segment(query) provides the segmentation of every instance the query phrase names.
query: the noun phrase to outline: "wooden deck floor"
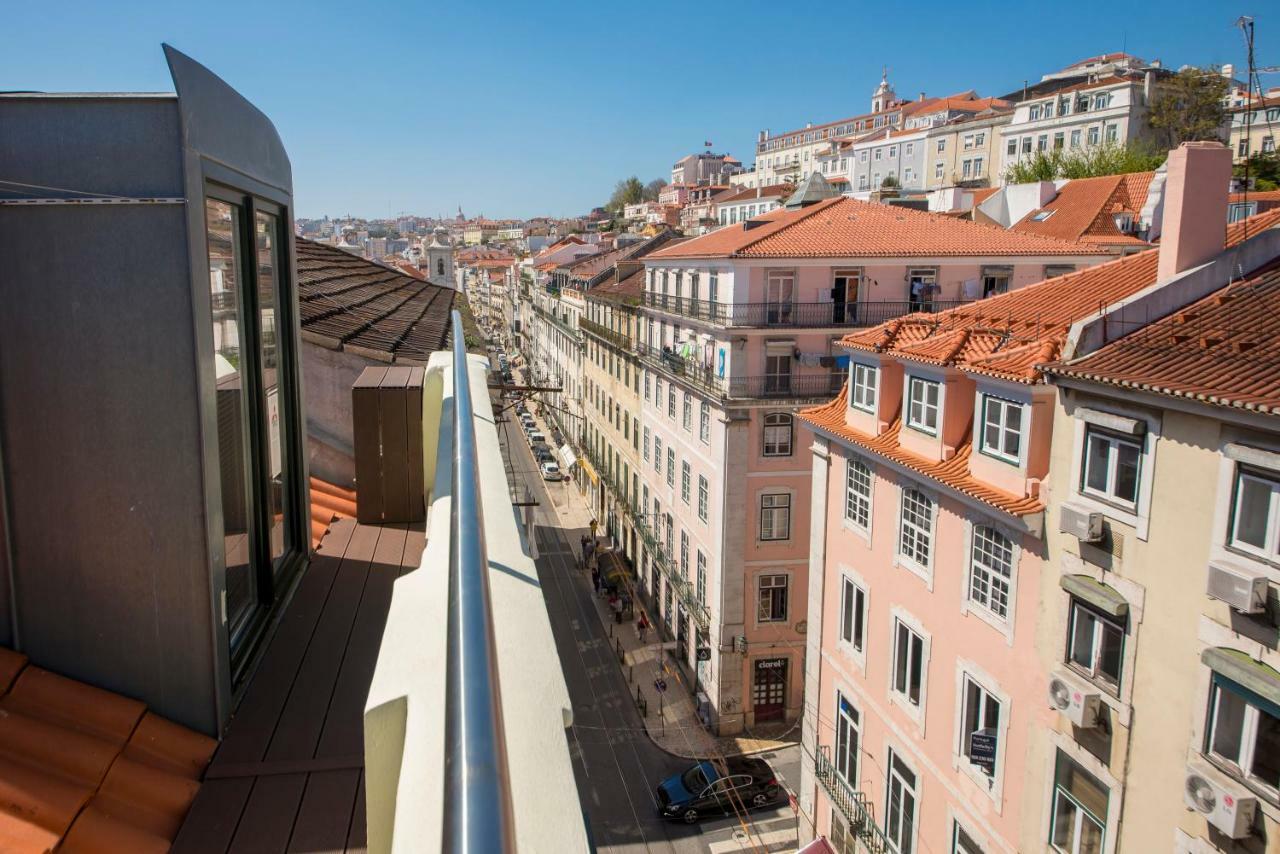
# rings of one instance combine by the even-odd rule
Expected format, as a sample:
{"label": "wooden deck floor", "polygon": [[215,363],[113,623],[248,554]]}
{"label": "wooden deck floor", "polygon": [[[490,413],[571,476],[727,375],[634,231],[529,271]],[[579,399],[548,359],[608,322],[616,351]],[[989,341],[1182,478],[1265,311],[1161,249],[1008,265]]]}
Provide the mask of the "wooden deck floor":
{"label": "wooden deck floor", "polygon": [[365,846],[362,714],[396,578],[419,565],[425,542],[422,525],[369,526],[342,519],[334,524],[303,576],[252,678],[173,847],[174,852],[263,852],[364,852]]}

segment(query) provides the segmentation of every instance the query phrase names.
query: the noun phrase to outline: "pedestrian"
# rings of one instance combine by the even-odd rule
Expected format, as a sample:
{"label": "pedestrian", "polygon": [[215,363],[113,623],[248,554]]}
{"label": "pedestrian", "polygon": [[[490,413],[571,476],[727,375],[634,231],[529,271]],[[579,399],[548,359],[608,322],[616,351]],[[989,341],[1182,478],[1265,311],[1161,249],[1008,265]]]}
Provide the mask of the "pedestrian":
{"label": "pedestrian", "polygon": [[613,610],[616,624],[622,624],[622,619],[623,607],[621,597],[615,595],[611,602],[611,606]]}
{"label": "pedestrian", "polygon": [[601,585],[600,573],[597,567],[592,567],[592,577],[593,587],[596,593],[599,594]]}
{"label": "pedestrian", "polygon": [[647,618],[643,611],[642,611],[637,622],[637,629],[638,639],[642,644],[645,640],[645,636],[648,628],[648,623]]}

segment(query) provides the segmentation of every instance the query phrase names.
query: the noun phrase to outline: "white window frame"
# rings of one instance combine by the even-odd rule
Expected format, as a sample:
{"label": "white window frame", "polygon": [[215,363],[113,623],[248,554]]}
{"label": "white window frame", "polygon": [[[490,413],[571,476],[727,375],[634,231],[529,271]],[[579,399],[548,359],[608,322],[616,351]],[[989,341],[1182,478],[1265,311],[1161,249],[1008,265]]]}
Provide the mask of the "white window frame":
{"label": "white window frame", "polygon": [[[1252,466],[1235,464],[1233,474],[1226,542],[1228,549],[1242,552],[1250,557],[1272,563],[1280,561],[1280,475]],[[1238,539],[1242,490],[1246,481],[1254,481],[1270,488],[1264,534],[1264,547],[1259,547]]]}
{"label": "white window frame", "polygon": [[[872,529],[875,483],[875,471],[870,462],[857,455],[850,454],[846,457],[845,478],[845,500],[842,512],[842,519],[846,525],[861,533],[869,535]],[[866,471],[866,493],[854,489],[855,482],[861,479],[854,475],[859,465]],[[866,517],[860,521],[859,516]]]}
{"label": "white window frame", "polygon": [[855,361],[851,366],[851,393],[849,399],[850,406],[864,412],[875,414],[878,401],[878,391],[880,372],[879,366]]}
{"label": "white window frame", "polygon": [[666,483],[668,487],[674,488],[675,484],[675,473],[676,469],[674,444],[668,444],[666,451]]}
{"label": "white window frame", "polygon": [[[966,574],[963,594],[964,600],[963,611],[974,613],[1006,635],[1011,634],[1016,607],[1017,579],[1020,556],[1020,547],[1017,539],[1001,527],[984,520],[969,522],[969,529]],[[976,551],[984,531],[988,531],[1006,541],[1009,549],[1009,572],[1007,576],[1002,575],[992,566],[978,560]],[[991,591],[996,583],[1003,587],[1006,603],[1003,615],[990,605]],[[983,576],[986,581],[988,602],[984,602],[974,596],[975,583]]]}
{"label": "white window frame", "polygon": [[[937,436],[940,428],[942,404],[942,382],[917,376],[908,376],[907,423],[910,428],[931,436]],[[932,415],[932,424],[928,423]],[[933,400],[928,400],[931,395]]]}
{"label": "white window frame", "polygon": [[[853,701],[853,697],[837,689],[835,693],[835,708],[832,745],[832,762],[836,777],[846,785],[852,793],[860,790],[861,751],[863,747],[861,723],[862,712]],[[847,706],[853,715],[846,713],[845,706]]]}
{"label": "white window frame", "polygon": [[[759,509],[759,521],[757,532],[759,540],[763,542],[785,542],[791,540],[791,524],[792,494],[788,492],[760,493],[758,505]],[[769,527],[771,533],[776,534],[778,526],[774,520],[779,512],[784,510],[785,526],[785,536],[765,536],[765,520],[767,514],[771,521]],[[785,504],[773,504],[777,499],[785,499]]]}
{"label": "white window frame", "polygon": [[[952,749],[952,766],[966,775],[993,799],[995,812],[1003,814],[1003,787],[1007,755],[1009,751],[1009,730],[1011,698],[990,675],[972,661],[958,659],[956,663],[956,681],[954,735]],[[967,754],[968,735],[966,728],[970,685],[998,704],[998,720],[995,727],[997,740],[996,763],[990,776],[970,760]],[[981,713],[985,719],[985,706]]]}
{"label": "white window frame", "polygon": [[643,460],[647,463],[650,459],[650,446],[651,432],[649,427],[645,426],[643,429],[643,441],[642,445],[643,449]]}
{"label": "white window frame", "polygon": [[710,404],[703,400],[700,404],[700,428],[699,432],[700,440],[705,444],[710,445],[710,435],[711,431],[710,424]]}
{"label": "white window frame", "polygon": [[[1144,437],[1126,437],[1093,425],[1086,425],[1081,453],[1080,472],[1077,488],[1081,494],[1131,513],[1136,511],[1141,497],[1144,477],[1148,475],[1144,452],[1146,443]],[[1122,446],[1136,447],[1138,467],[1132,501],[1114,494],[1118,477],[1118,449]],[[1087,485],[1090,466],[1090,439],[1095,436],[1105,442],[1109,447],[1105,489],[1099,490]]]}
{"label": "white window frame", "polygon": [[[1266,799],[1273,803],[1280,801],[1280,789],[1252,772],[1254,761],[1257,757],[1258,729],[1262,714],[1271,713],[1261,708],[1247,696],[1231,687],[1234,683],[1217,674],[1210,676],[1209,695],[1209,704],[1206,710],[1204,730],[1203,755],[1222,771],[1264,795]],[[1221,695],[1225,690],[1244,706],[1239,731],[1235,734],[1240,744],[1238,758],[1229,757],[1214,751],[1214,737],[1218,731],[1218,713]]]}
{"label": "white window frame", "polygon": [[708,521],[709,495],[709,483],[707,478],[703,475],[699,475],[698,498],[698,515],[700,520],[704,522]]}
{"label": "white window frame", "polygon": [[[935,497],[913,482],[906,482],[901,485],[899,491],[899,508],[895,547],[895,563],[922,577],[932,590],[932,567],[935,554],[938,503]],[[920,525],[907,519],[909,493],[915,493],[923,500],[929,502],[929,514],[927,531]],[[924,540],[927,561],[921,562],[915,553],[907,554],[903,549],[903,534],[908,527],[912,532],[914,541]]]}
{"label": "white window frame", "polygon": [[[1130,643],[1128,620],[1122,621],[1103,613],[1073,596],[1069,596],[1065,634],[1065,643],[1062,655],[1064,665],[1072,672],[1102,689],[1114,697],[1119,697],[1129,663],[1126,659]],[[1115,679],[1101,672],[1099,667],[1104,633],[1101,627],[1118,630],[1121,644],[1119,659],[1120,671]],[[1083,624],[1077,614],[1082,611],[1095,621],[1089,644],[1091,664],[1086,667],[1073,659],[1077,629]]]}
{"label": "white window frame", "polygon": [[[885,768],[886,772],[885,794],[884,831],[893,851],[906,851],[912,854],[919,854],[917,843],[919,832],[921,775],[911,764],[906,761],[904,753],[888,746]],[[893,821],[892,807],[895,776],[899,785],[910,791],[912,805],[910,818],[911,836],[906,839],[894,839],[890,832]],[[908,768],[915,780],[914,785],[907,787],[906,782],[894,769],[894,757]],[[899,823],[904,812],[898,810]]]}
{"label": "white window frame", "polygon": [[[1110,833],[1106,816],[1099,817],[1087,812],[1087,808],[1064,790],[1060,790],[1057,780],[1058,762],[1063,760],[1071,762],[1094,778],[1107,789],[1109,813],[1112,799],[1115,795],[1114,789],[1107,780],[1101,778],[1076,758],[1060,747],[1056,747],[1051,757],[1049,785],[1051,794],[1047,817],[1049,825],[1049,840],[1046,844],[1050,850],[1064,854],[1079,854],[1080,850],[1079,844],[1080,830],[1085,819],[1098,826],[1097,819],[1101,818],[1101,851],[1105,852],[1113,850],[1109,845]],[[1057,818],[1056,804],[1061,793],[1075,808],[1073,836],[1076,843],[1070,851],[1060,848],[1052,841]]]}
{"label": "white window frame", "polygon": [[[924,733],[929,684],[928,671],[931,652],[931,637],[923,628],[920,622],[899,606],[891,609],[889,624],[889,676],[887,683],[889,701],[900,709],[917,724],[921,737]],[[898,640],[900,631],[905,631],[921,641],[919,657],[913,656],[909,645],[906,678],[906,691],[899,691],[897,686],[898,672]],[[910,698],[910,671],[913,665],[918,666],[920,676],[919,703],[913,703]]]}
{"label": "white window frame", "polygon": [[861,577],[844,567],[841,572],[840,605],[836,627],[837,647],[852,657],[861,669],[865,672],[865,667],[869,634],[868,625],[870,612],[868,587]]}
{"label": "white window frame", "polygon": [[692,432],[692,401],[690,395],[686,392],[683,397],[682,410],[682,423],[683,429],[687,432]]}

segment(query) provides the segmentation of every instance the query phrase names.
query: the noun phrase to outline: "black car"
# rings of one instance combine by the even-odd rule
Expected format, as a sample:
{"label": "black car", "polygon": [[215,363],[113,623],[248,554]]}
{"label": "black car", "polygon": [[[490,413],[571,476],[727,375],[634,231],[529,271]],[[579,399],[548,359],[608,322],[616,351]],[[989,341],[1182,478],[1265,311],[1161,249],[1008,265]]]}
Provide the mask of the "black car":
{"label": "black car", "polygon": [[778,802],[784,793],[772,768],[762,759],[751,757],[733,757],[720,761],[703,761],[661,782],[655,792],[662,817],[693,823],[708,814],[721,814],[770,806]]}

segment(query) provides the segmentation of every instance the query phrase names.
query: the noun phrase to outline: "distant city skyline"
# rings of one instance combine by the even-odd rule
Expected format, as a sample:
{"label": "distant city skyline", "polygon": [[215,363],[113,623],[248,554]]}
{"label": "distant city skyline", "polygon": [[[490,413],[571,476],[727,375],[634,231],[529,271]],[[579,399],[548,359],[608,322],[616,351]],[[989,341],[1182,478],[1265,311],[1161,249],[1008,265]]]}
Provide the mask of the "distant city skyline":
{"label": "distant city skyline", "polygon": [[[822,21],[792,16],[781,33],[776,4],[744,3],[730,8],[649,3],[641,16],[625,7],[561,7],[532,20],[519,4],[451,5],[412,11],[380,2],[362,6],[357,19],[346,6],[313,2],[304,13],[281,6],[228,2],[213,16],[208,8],[146,2],[126,8],[72,1],[53,20],[45,7],[25,3],[7,10],[5,47],[0,52],[0,88],[57,91],[157,91],[171,88],[159,44],[167,41],[214,70],[274,120],[292,159],[298,216],[453,216],[460,204],[467,215],[497,219],[579,215],[606,201],[616,181],[635,174],[642,181],[668,175],[676,158],[701,150],[706,140],[750,166],[758,130],[779,132],[864,111],[884,65],[900,97],[971,90],[998,96],[1080,58],[1120,49],[1170,66],[1245,63],[1243,42],[1232,22],[1250,9],[1190,2],[1166,3],[1159,11],[1091,2],[1073,8],[1071,18],[1107,26],[1064,26],[1056,11],[925,2],[913,11],[909,52],[900,39],[869,38],[858,48],[861,16],[853,7]],[[1257,64],[1280,64],[1280,15],[1257,17]],[[696,38],[697,51],[681,47]]]}

